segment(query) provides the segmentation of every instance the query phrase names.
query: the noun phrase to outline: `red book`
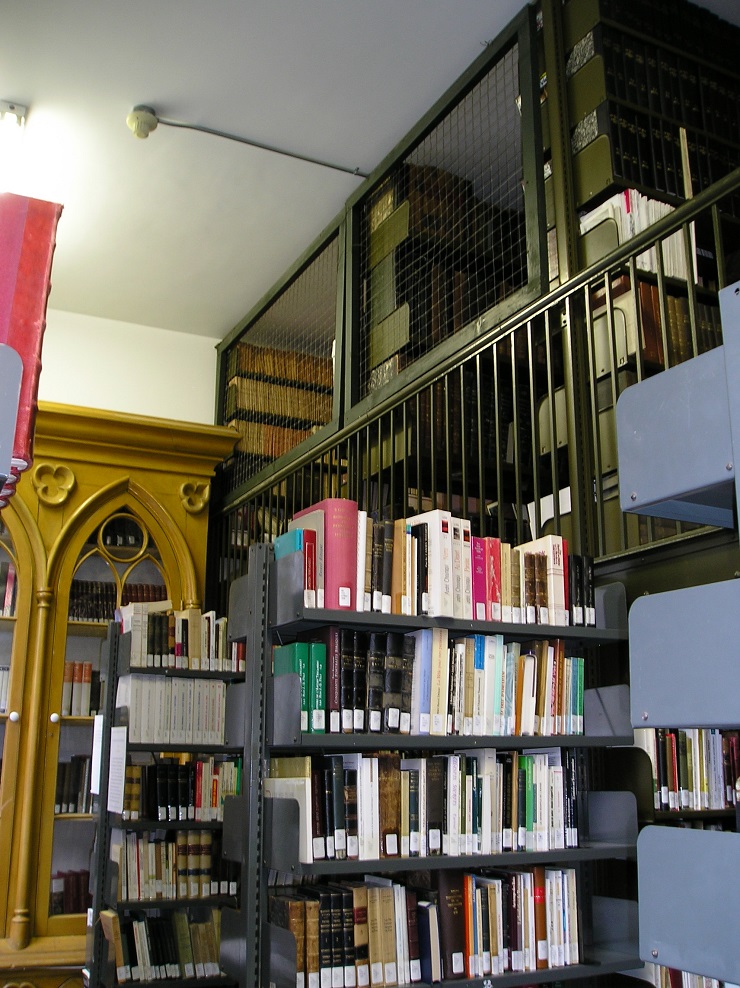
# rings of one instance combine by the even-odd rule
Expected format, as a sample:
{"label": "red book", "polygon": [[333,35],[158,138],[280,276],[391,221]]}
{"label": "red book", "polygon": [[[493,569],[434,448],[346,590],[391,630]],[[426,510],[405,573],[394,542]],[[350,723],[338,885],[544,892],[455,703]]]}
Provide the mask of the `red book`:
{"label": "red book", "polygon": [[485,551],[488,611],[486,620],[495,621],[501,621],[502,614],[501,603],[501,564],[500,541],[499,537],[485,537]]}
{"label": "red book", "polygon": [[486,577],[485,538],[473,536],[471,542],[472,564],[473,619],[479,621],[487,620],[488,610],[486,592],[487,588]]}
{"label": "red book", "polygon": [[357,502],[349,499],[339,498],[327,498],[295,514],[292,522],[293,526],[303,517],[313,512],[323,511],[324,520],[324,607],[328,609],[355,609],[357,566],[356,560],[357,546]]}

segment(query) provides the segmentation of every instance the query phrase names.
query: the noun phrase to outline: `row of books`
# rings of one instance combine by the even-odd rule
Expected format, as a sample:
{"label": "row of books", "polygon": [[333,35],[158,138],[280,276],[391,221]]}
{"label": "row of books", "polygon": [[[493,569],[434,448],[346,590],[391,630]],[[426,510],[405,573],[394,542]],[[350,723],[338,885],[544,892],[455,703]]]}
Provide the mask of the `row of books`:
{"label": "row of books", "polygon": [[296,985],[328,984],[352,988],[357,985],[388,986],[466,979],[560,967],[579,963],[580,953],[575,869],[538,866],[482,876],[448,869],[435,873],[433,888],[423,888],[366,875],[365,880],[272,891],[268,898],[268,914],[271,924],[291,931],[296,943]]}
{"label": "row of books", "polygon": [[193,899],[236,895],[238,887],[238,868],[222,856],[221,835],[208,829],[176,830],[161,829],[141,832],[124,832],[113,854],[117,858],[119,881],[118,895],[119,901],[147,902],[160,900]]}
{"label": "row of books", "polygon": [[333,754],[321,756],[273,756],[263,790],[267,798],[297,800],[299,811],[299,859],[306,863],[327,858],[369,860],[398,857],[488,855],[512,851],[545,851],[579,846],[576,767],[574,751],[556,748],[518,753],[488,748],[442,755],[406,757],[394,752]]}
{"label": "row of books", "polygon": [[[104,623],[114,620],[117,603],[117,590],[115,582],[72,579],[70,586],[69,607],[68,616],[70,620]],[[157,601],[166,597],[166,587],[154,584],[126,584],[122,591],[123,600],[132,600],[136,599]]]}
{"label": "row of books", "polygon": [[58,764],[55,793],[55,803],[54,812],[61,815],[72,814],[88,814],[93,812],[93,795],[91,791],[91,756],[75,754],[66,761],[60,761]]}
{"label": "row of books", "polygon": [[86,869],[55,872],[51,877],[50,892],[49,915],[67,915],[85,913],[91,903],[92,897],[89,890],[90,872]]}
{"label": "row of books", "polygon": [[220,976],[220,911],[216,909],[206,911],[201,918],[190,917],[185,910],[176,910],[159,916],[147,915],[120,917],[112,908],[100,911],[100,923],[107,941],[113,945],[117,983],[139,982],[176,979],[197,980]]}
{"label": "row of books", "polygon": [[[581,91],[581,102],[586,95],[586,83],[593,92],[596,87],[592,76],[579,77],[577,73],[591,58],[600,57],[602,78],[606,95],[632,104],[657,115],[736,143],[740,140],[740,100],[737,96],[735,81],[713,63],[700,65],[684,53],[680,55],[653,41],[644,43],[635,37],[631,23],[629,33],[599,22],[572,50],[567,61],[566,72],[572,79],[571,86]],[[736,29],[727,23],[726,28],[734,33]]]}
{"label": "row of books", "polygon": [[199,608],[173,609],[169,600],[154,602],[132,602],[119,608],[121,631],[131,633],[130,667],[167,668],[222,672],[244,672],[245,653],[243,649],[230,648],[227,638],[227,617],[218,617],[213,610],[204,612]]}
{"label": "row of books", "polygon": [[736,781],[740,776],[740,731],[696,728],[677,729],[660,728],[656,729],[639,729],[635,732],[637,741],[650,755],[653,780],[654,808],[659,811],[706,810],[720,810],[737,805]]}
{"label": "row of books", "polygon": [[273,648],[273,675],[299,674],[301,689],[301,730],[308,733],[393,733],[441,736],[579,735],[583,733],[584,657],[566,655],[564,639],[537,640],[530,643],[506,642],[501,634],[452,637],[446,628],[435,627],[408,633],[363,632],[332,626],[320,633],[321,641],[298,641]]}
{"label": "row of books", "polygon": [[214,756],[193,758],[183,754],[178,760],[161,758],[152,764],[126,764],[123,804],[123,820],[148,820],[162,822],[190,821],[207,822],[223,822],[223,807],[226,796],[242,794],[243,757]]}
{"label": "row of books", "polygon": [[128,743],[133,744],[174,745],[224,745],[226,690],[226,684],[220,680],[211,680],[188,678],[170,678],[164,675],[129,673],[118,678],[116,704],[121,720],[128,729]]}
{"label": "row of books", "polygon": [[14,563],[3,559],[0,563],[0,615],[4,617],[10,617],[15,616],[17,593],[17,573]]}
{"label": "row of books", "polygon": [[2,665],[0,668],[0,714],[8,713],[8,698],[10,678],[10,665]]}
{"label": "row of books", "polygon": [[653,965],[653,971],[652,980],[648,982],[656,988],[738,988],[738,984],[732,983],[701,975],[676,970],[656,965]]}
{"label": "row of books", "polygon": [[93,668],[93,661],[82,661],[66,659],[63,668],[63,680],[61,712],[62,716],[88,716],[96,714],[100,710],[101,694],[101,682],[99,670]]}
{"label": "row of books", "polygon": [[[608,222],[616,228],[618,245],[624,244],[673,211],[675,207],[644,195],[634,188],[619,191],[603,202],[580,215],[579,224],[581,234],[586,234],[602,223]],[[687,266],[682,233],[676,233],[660,242],[664,276],[683,280],[687,280]],[[636,257],[637,269],[655,273],[658,269],[658,247],[652,246]]]}
{"label": "row of books", "polygon": [[352,499],[328,498],[295,514],[286,532],[273,541],[276,559],[300,550],[304,552],[304,605],[317,607],[513,623],[562,625],[596,625],[593,597],[593,563],[590,557],[568,554],[567,543],[561,536],[547,536],[513,547],[497,538],[472,535],[470,522],[439,508],[394,521],[376,521]]}

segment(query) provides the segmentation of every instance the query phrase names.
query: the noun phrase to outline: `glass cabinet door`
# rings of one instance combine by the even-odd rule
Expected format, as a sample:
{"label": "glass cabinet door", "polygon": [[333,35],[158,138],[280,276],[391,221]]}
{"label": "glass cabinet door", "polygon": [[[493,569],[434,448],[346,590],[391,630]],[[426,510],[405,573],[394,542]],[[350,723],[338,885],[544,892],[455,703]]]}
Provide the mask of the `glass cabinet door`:
{"label": "glass cabinet door", "polygon": [[[13,647],[16,623],[16,602],[18,589],[16,561],[12,538],[0,520],[0,889],[8,889],[10,857],[20,732],[22,677],[13,661]],[[7,904],[5,895],[0,893],[0,929],[5,929]]]}
{"label": "glass cabinet door", "polygon": [[[84,932],[85,913],[90,903],[90,860],[95,837],[98,797],[91,794],[92,748],[95,716],[101,709],[101,674],[108,627],[120,605],[133,600],[163,600],[168,592],[156,547],[138,518],[124,512],[115,514],[89,535],[78,557],[68,592],[67,624],[58,633],[62,654],[54,653],[46,764],[55,780],[55,787],[45,784],[42,821],[53,820],[51,840],[41,840],[38,922],[48,935],[66,935]],[[65,588],[60,588],[59,600],[61,605]],[[48,886],[48,897],[43,894],[43,885]]]}

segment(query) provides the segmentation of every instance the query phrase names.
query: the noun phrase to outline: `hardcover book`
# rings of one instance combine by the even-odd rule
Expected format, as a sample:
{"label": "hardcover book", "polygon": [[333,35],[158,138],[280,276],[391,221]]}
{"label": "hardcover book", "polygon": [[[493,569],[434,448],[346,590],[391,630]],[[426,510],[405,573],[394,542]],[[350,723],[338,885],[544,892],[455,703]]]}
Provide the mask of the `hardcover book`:
{"label": "hardcover book", "polygon": [[357,522],[358,507],[356,501],[343,498],[327,498],[307,509],[296,513],[289,527],[305,527],[305,519],[319,511],[323,512],[324,570],[324,589],[323,606],[329,609],[355,609],[356,604],[357,554]]}

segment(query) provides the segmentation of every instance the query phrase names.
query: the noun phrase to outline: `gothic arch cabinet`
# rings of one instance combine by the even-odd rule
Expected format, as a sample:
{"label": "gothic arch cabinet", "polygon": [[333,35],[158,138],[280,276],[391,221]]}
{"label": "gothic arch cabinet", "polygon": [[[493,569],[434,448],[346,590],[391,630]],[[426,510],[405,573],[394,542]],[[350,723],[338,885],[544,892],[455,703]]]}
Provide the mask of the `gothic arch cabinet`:
{"label": "gothic arch cabinet", "polygon": [[34,985],[51,985],[78,973],[84,960],[89,861],[95,830],[88,780],[92,765],[94,721],[108,621],[119,603],[139,599],[170,599],[175,607],[199,606],[203,601],[210,479],[216,464],[232,451],[235,435],[229,430],[41,403],[37,418],[33,465],[22,477],[17,493],[0,517],[0,807],[0,985],[21,972]]}

